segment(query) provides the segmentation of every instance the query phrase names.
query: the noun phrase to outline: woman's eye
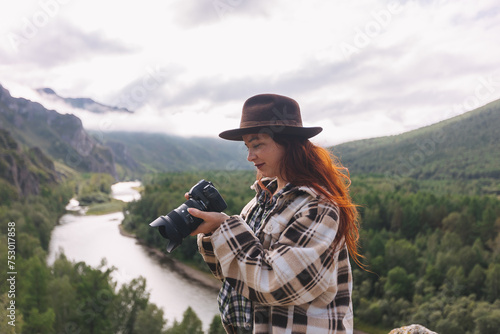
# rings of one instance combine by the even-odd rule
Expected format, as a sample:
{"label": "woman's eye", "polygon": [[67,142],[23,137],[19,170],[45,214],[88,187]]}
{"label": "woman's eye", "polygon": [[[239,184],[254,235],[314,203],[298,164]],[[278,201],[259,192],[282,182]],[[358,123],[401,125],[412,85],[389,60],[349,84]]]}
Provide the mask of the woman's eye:
{"label": "woman's eye", "polygon": [[247,152],[250,148],[255,149],[263,145],[261,144],[263,143],[257,143],[259,144],[254,144],[250,145],[250,147],[246,145],[245,146],[247,150]]}

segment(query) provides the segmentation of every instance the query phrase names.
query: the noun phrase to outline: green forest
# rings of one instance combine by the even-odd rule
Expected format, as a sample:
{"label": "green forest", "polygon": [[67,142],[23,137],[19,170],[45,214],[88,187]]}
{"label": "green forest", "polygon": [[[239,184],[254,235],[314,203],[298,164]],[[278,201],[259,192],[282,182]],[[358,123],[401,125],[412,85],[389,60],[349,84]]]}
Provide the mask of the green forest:
{"label": "green forest", "polygon": [[[481,184],[490,184],[489,180],[467,182],[470,194],[458,192],[456,183],[440,181],[417,182],[413,179],[398,178],[394,180],[378,176],[352,176],[351,194],[361,214],[361,249],[367,269],[354,268],[354,291],[353,298],[356,321],[355,326],[370,333],[387,333],[390,329],[414,323],[418,323],[441,334],[480,333],[497,333],[500,323],[500,201],[497,196],[480,194]],[[124,227],[135,234],[145,243],[165,251],[166,242],[155,229],[149,227],[147,223],[177,207],[184,202],[183,194],[201,178],[211,180],[228,203],[227,214],[236,214],[253,195],[253,190],[249,189],[255,177],[253,172],[241,172],[227,173],[206,172],[202,173],[172,173],[157,175],[146,180],[143,195],[139,201],[128,204]],[[195,237],[187,237],[181,246],[169,255],[196,266],[201,270],[208,270],[197,251]]]}

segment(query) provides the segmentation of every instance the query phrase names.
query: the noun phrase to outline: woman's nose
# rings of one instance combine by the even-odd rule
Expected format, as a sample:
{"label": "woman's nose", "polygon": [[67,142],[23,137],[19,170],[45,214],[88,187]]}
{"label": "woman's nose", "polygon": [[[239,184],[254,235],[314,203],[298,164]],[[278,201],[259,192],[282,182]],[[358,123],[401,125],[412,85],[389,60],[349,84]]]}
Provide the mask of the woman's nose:
{"label": "woman's nose", "polygon": [[248,151],[247,160],[249,161],[253,161],[255,158],[255,154],[250,150]]}

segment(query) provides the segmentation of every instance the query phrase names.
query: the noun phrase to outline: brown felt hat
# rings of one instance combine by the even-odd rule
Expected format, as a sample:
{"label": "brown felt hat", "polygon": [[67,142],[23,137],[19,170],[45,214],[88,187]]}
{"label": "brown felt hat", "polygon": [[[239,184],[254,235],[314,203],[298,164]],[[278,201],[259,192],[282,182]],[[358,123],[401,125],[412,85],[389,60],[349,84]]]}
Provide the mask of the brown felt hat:
{"label": "brown felt hat", "polygon": [[247,99],[243,106],[241,119],[239,128],[225,131],[220,133],[219,137],[229,140],[242,141],[242,136],[247,134],[260,133],[266,133],[272,136],[275,134],[287,134],[310,138],[318,134],[322,131],[322,127],[303,127],[302,122],[299,105],[296,101],[288,97],[274,94],[260,94]]}

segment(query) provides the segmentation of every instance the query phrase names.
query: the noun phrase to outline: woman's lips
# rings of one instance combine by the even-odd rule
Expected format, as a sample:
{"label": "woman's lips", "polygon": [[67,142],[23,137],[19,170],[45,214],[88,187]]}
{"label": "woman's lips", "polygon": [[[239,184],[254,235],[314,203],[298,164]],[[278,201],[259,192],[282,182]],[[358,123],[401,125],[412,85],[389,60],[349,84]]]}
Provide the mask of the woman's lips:
{"label": "woman's lips", "polygon": [[264,163],[260,163],[262,164],[255,164],[255,166],[257,169],[261,169],[262,167],[263,165],[264,167]]}

